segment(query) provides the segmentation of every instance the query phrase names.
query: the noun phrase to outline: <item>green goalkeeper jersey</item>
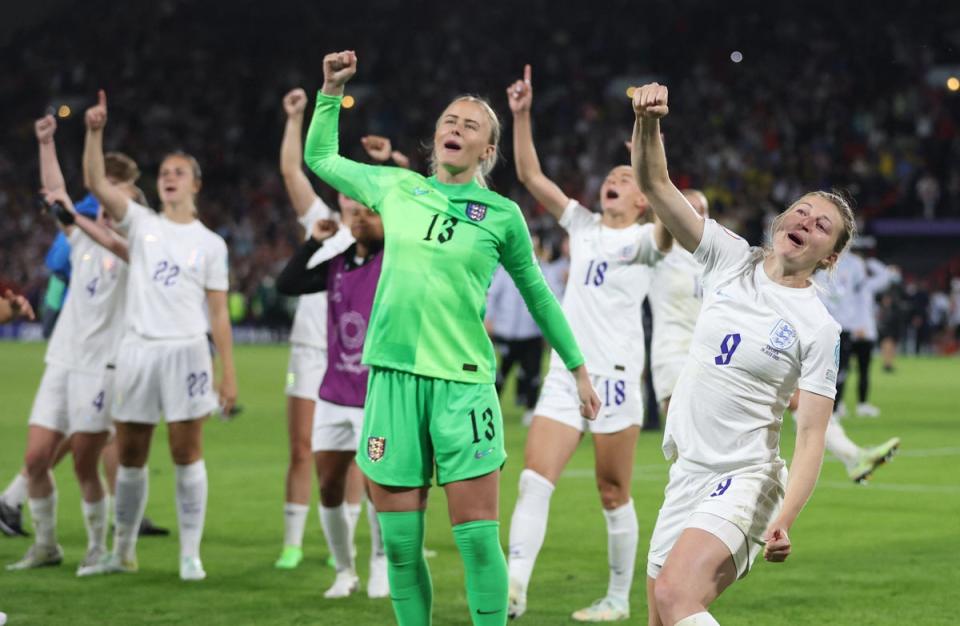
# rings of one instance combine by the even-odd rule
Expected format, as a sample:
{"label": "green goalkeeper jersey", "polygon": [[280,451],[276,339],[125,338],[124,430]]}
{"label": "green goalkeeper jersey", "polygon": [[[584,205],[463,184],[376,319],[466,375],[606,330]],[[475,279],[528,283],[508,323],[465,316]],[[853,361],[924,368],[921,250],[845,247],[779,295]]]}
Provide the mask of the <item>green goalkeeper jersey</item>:
{"label": "green goalkeeper jersey", "polygon": [[339,191],[378,212],[382,218],[385,240],[382,271],[373,304],[362,360],[364,364],[414,373],[418,375],[470,383],[493,383],[495,375],[495,352],[483,324],[486,293],[497,265],[501,262],[513,279],[537,323],[570,370],[585,362],[558,302],[549,289],[536,261],[525,221],[516,203],[475,183],[445,184],[406,169],[357,163],[338,155],[338,124],[341,98],[318,93],[315,112],[308,132],[305,147],[305,162],[319,177]]}

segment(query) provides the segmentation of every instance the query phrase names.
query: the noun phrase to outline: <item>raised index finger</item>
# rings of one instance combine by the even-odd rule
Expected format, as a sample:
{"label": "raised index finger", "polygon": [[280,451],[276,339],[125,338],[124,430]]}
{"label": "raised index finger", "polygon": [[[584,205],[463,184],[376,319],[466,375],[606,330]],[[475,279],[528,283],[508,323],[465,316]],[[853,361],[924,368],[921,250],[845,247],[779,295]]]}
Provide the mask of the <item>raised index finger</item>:
{"label": "raised index finger", "polygon": [[530,64],[526,64],[524,67],[523,81],[528,85],[532,84],[531,83],[532,77],[532,69]]}

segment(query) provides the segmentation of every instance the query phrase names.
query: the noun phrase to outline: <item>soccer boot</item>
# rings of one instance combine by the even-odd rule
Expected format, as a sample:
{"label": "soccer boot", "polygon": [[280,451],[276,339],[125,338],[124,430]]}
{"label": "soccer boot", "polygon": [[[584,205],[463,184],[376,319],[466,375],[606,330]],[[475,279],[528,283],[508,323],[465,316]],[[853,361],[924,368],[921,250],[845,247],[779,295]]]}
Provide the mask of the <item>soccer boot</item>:
{"label": "soccer boot", "polygon": [[32,544],[22,559],[5,567],[9,571],[15,571],[47,566],[55,566],[61,564],[63,557],[63,549],[58,545],[46,546],[42,546],[38,544]]}
{"label": "soccer boot", "polygon": [[879,408],[868,403],[858,403],[856,410],[856,415],[859,417],[876,418],[880,416],[880,412]]}
{"label": "soccer boot", "polygon": [[9,536],[22,536],[26,537],[30,535],[22,528],[22,506],[13,506],[7,503],[0,497],[0,531]]}
{"label": "soccer boot", "polygon": [[507,613],[509,619],[516,619],[522,616],[526,611],[527,604],[526,589],[520,584],[514,580],[510,580],[508,594],[508,604]]}
{"label": "soccer boot", "polygon": [[294,546],[285,546],[280,556],[275,563],[275,567],[278,569],[283,569],[287,570],[294,569],[300,564],[303,558],[303,553],[302,548]]}
{"label": "soccer boot", "polygon": [[203,568],[201,560],[196,557],[183,556],[180,561],[180,569],[179,573],[181,580],[188,581],[198,581],[206,578],[206,573]]}
{"label": "soccer boot", "polygon": [[85,577],[93,574],[96,567],[99,564],[106,558],[107,554],[106,549],[101,546],[88,549],[84,558],[80,563],[76,572],[77,577]]}
{"label": "soccer boot", "polygon": [[385,556],[373,556],[370,561],[370,566],[369,577],[367,587],[367,595],[371,598],[384,598],[389,597],[389,584],[387,570],[387,562]]}
{"label": "soccer boot", "polygon": [[609,622],[629,619],[629,605],[625,602],[608,597],[605,597],[595,602],[589,607],[574,612],[571,616],[573,620],[580,622]]}
{"label": "soccer boot", "polygon": [[848,476],[856,483],[863,483],[874,473],[877,468],[892,458],[900,446],[900,437],[894,437],[883,444],[876,447],[862,450],[859,456],[858,461],[855,465],[848,469]]}
{"label": "soccer boot", "polygon": [[170,534],[170,530],[166,528],[157,526],[148,517],[144,517],[141,522],[138,531],[138,536],[166,536]]}
{"label": "soccer boot", "polygon": [[337,573],[335,580],[332,586],[324,593],[324,597],[329,599],[340,598],[344,598],[359,590],[359,579],[355,572],[350,570],[345,570]]}

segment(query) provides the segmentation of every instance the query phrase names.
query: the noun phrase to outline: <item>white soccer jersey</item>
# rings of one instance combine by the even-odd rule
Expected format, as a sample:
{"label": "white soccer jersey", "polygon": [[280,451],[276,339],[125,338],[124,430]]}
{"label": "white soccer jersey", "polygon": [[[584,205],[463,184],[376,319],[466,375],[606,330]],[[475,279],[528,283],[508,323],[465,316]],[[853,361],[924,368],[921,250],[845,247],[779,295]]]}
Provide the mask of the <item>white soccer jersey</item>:
{"label": "white soccer jersey", "polygon": [[48,345],[45,361],[65,367],[99,374],[114,359],[123,328],[123,318],[128,269],[127,263],[97,244],[78,227],[74,228],[69,236],[71,271],[68,295]]}
{"label": "white soccer jersey", "polygon": [[670,251],[654,269],[649,295],[653,321],[651,352],[651,364],[653,368],[686,359],[702,301],[702,282],[703,266],[698,263],[690,252],[675,244]]}
{"label": "white soccer jersey", "polygon": [[[570,262],[569,275],[562,303],[562,308],[583,353],[589,373],[625,380],[639,380],[644,362],[644,337],[641,322],[641,305],[650,285],[651,269],[664,256],[656,247],[652,224],[642,226],[635,224],[623,229],[612,229],[601,224],[601,216],[590,211],[572,199],[558,222],[570,234]],[[562,367],[562,361],[554,350],[551,356],[551,367]]]}
{"label": "white soccer jersey", "polygon": [[118,228],[127,235],[130,252],[130,273],[127,297],[127,325],[139,336],[155,339],[189,338],[204,334],[209,327],[205,311],[206,290],[228,291],[227,247],[223,239],[196,220],[184,224],[175,222],[131,200],[128,204],[126,214]]}
{"label": "white soccer jersey", "polygon": [[[298,302],[290,336],[290,343],[326,349],[327,295],[324,291],[319,293],[300,295]],[[330,259],[346,250],[354,242],[349,230],[341,226],[337,234],[325,241],[323,246],[309,259],[308,267],[312,268]],[[318,196],[305,214],[297,219],[306,231],[305,239],[309,239],[313,227],[316,222],[323,219],[331,219],[332,211]]]}
{"label": "white soccer jersey", "polygon": [[693,257],[705,265],[703,278],[704,300],[687,360],[674,390],[665,429],[663,452],[668,459],[677,459],[693,470],[722,472],[753,465],[778,461],[782,414],[796,388],[831,398],[835,395],[840,329],[818,298],[814,287],[790,288],[771,281],[760,263],[753,262],[752,249],[744,240],[710,220],[706,221],[702,241]]}
{"label": "white soccer jersey", "polygon": [[843,254],[839,259],[835,267],[830,271],[821,270],[816,273],[815,280],[821,287],[820,297],[830,314],[840,325],[843,330],[851,333],[857,325],[860,315],[861,299],[860,292],[863,288],[866,280],[866,269],[862,259],[854,254]]}

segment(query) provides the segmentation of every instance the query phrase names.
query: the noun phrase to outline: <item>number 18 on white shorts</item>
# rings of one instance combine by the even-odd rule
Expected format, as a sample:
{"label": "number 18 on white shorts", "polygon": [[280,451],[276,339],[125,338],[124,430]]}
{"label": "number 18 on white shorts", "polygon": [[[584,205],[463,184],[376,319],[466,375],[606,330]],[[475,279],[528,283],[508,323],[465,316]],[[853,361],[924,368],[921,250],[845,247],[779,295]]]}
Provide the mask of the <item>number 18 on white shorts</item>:
{"label": "number 18 on white shorts", "polygon": [[580,413],[580,403],[574,377],[568,370],[561,368],[551,368],[544,382],[538,402],[534,410],[534,415],[543,416],[581,431],[604,434],[620,432],[632,426],[642,426],[644,414],[639,382],[603,376],[591,376],[591,381],[600,398],[601,406],[597,419],[593,421],[584,419]]}

